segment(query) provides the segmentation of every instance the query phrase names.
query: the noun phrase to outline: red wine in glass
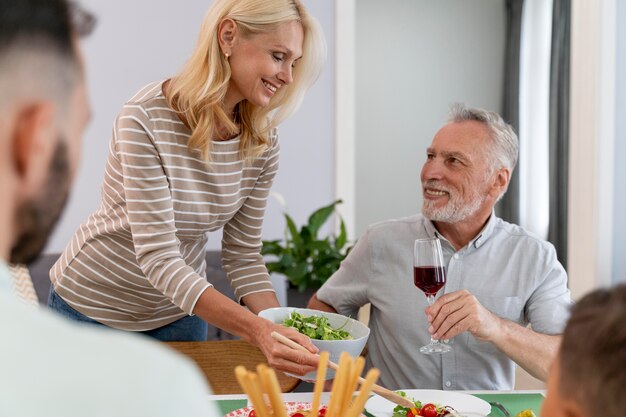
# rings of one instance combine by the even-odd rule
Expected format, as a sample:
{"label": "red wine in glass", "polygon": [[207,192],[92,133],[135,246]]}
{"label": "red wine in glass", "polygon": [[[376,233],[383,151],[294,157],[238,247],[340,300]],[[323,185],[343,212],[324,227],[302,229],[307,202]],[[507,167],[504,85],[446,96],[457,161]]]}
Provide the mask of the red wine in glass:
{"label": "red wine in glass", "polygon": [[[417,239],[414,244],[414,285],[422,291],[426,296],[429,305],[433,305],[437,292],[446,284],[445,268],[443,260],[443,256],[440,242],[438,238],[427,238],[425,239]],[[441,353],[449,352],[452,348],[448,345],[437,340],[434,340],[431,336],[430,343],[420,348],[420,352],[428,354]]]}
{"label": "red wine in glass", "polygon": [[421,290],[428,296],[434,296],[445,284],[445,268],[442,266],[437,267],[433,266],[414,266],[414,285]]}

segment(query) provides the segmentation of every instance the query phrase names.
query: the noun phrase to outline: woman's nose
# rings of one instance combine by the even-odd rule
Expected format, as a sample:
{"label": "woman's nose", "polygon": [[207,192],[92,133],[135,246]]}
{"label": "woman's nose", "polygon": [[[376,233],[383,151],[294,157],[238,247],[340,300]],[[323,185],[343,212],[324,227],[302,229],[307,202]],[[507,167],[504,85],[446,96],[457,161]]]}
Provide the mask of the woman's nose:
{"label": "woman's nose", "polygon": [[293,69],[291,65],[287,65],[285,69],[284,67],[279,74],[278,73],[277,77],[283,84],[287,85],[292,83],[293,81]]}

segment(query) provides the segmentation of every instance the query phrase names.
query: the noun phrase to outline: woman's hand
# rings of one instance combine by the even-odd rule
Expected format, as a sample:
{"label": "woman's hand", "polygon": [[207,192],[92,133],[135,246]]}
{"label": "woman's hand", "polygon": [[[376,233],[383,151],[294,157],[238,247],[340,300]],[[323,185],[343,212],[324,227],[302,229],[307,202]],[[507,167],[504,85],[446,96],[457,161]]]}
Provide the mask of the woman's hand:
{"label": "woman's hand", "polygon": [[[213,287],[209,287],[201,295],[193,312],[206,321],[232,334],[236,335],[258,347],[266,357],[269,365],[276,369],[298,375],[303,375],[316,369],[318,363],[317,348],[313,345],[308,337],[291,328],[288,328],[257,316],[222,294]],[[308,349],[311,353],[305,353],[291,348],[271,338],[271,331],[276,331]],[[272,297],[246,298],[246,301],[259,300],[271,303],[274,298],[273,293],[269,293]],[[261,309],[268,306],[262,302],[255,304],[256,309]]]}
{"label": "woman's hand", "polygon": [[[252,343],[259,347],[268,360],[268,364],[272,367],[279,370],[297,375],[303,375],[316,369],[319,359],[317,354],[318,350],[312,343],[308,337],[298,332],[297,330],[283,326],[259,317],[260,322],[255,333]],[[293,349],[277,341],[270,336],[273,330],[285,336],[306,348],[311,353],[307,353]]]}

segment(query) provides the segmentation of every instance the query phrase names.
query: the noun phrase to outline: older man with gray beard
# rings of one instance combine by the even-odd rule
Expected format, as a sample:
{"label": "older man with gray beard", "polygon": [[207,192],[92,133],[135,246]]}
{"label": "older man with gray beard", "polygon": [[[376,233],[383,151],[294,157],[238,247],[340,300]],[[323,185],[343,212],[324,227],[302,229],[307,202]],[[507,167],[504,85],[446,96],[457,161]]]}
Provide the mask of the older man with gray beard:
{"label": "older man with gray beard", "polygon": [[[558,347],[571,302],[566,275],[552,245],[513,224],[507,223],[495,215],[494,206],[506,191],[517,160],[518,142],[515,132],[498,114],[459,105],[452,108],[450,121],[437,132],[429,148],[421,174],[424,204],[421,213],[407,218],[386,221],[370,226],[338,270],[310,300],[308,307],[355,317],[360,306],[371,303],[369,351],[366,366],[381,369],[380,383],[391,389],[408,388],[431,388],[449,390],[510,389],[514,388],[514,368],[515,362],[537,378],[544,380]],[[428,306],[424,295],[413,283],[413,246],[416,239],[434,237],[440,239],[447,280],[442,294],[432,306]],[[452,350],[448,353],[425,355],[418,349],[427,343],[431,337],[447,341]]]}

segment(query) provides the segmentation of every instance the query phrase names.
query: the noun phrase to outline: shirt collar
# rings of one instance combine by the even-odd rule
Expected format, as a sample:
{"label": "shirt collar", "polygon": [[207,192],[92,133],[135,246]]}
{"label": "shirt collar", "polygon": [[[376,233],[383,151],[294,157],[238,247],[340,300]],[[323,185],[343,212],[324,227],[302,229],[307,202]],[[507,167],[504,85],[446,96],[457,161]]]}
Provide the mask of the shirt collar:
{"label": "shirt collar", "polygon": [[489,219],[481,231],[477,235],[477,236],[468,243],[468,247],[473,246],[476,248],[478,248],[483,245],[486,240],[492,235],[495,229],[497,218],[493,210]]}
{"label": "shirt collar", "polygon": [[7,266],[4,261],[0,260],[0,293],[10,293],[12,289],[12,284],[10,274]]}
{"label": "shirt collar", "polygon": [[440,239],[445,239],[437,230],[431,220],[425,217],[423,217],[423,225],[426,232],[427,236],[431,238],[436,237]]}
{"label": "shirt collar", "polygon": [[[487,222],[481,231],[468,243],[467,247],[472,247],[478,248],[483,245],[486,240],[493,234],[497,220],[497,218],[493,210]],[[431,220],[424,217],[424,227],[426,232],[429,237],[436,237],[442,240],[447,241],[443,235],[438,232]]]}

